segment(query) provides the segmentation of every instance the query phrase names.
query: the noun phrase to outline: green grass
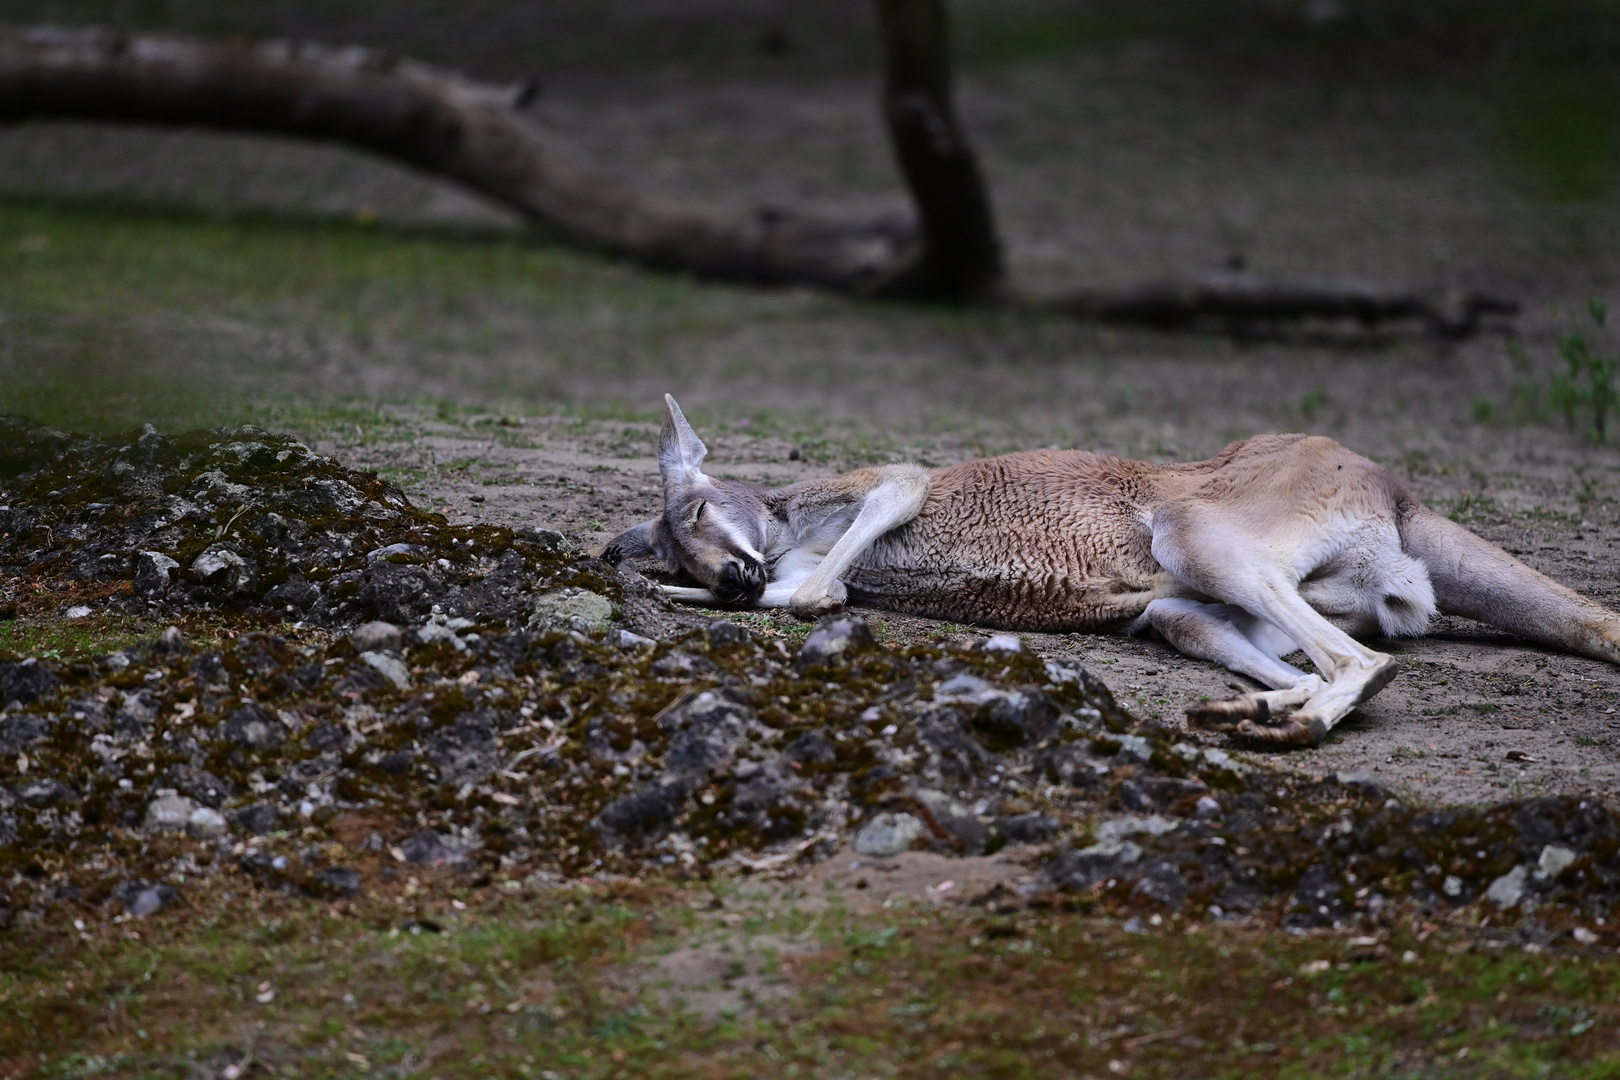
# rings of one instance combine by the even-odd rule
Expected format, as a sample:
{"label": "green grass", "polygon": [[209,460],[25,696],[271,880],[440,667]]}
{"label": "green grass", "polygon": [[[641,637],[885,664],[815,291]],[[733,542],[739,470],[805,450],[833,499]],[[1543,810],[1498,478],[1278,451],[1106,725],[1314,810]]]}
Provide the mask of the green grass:
{"label": "green grass", "polygon": [[347,223],[214,218],[179,212],[133,214],[109,207],[0,200],[0,408],[77,428],[109,429],[146,421],[172,427],[258,418],[319,400],[344,400],[364,393],[363,369],[404,369],[393,397],[420,398],[429,385],[447,386],[456,404],[567,400],[549,384],[560,373],[611,370],[621,376],[650,368],[671,340],[729,331],[741,313],[769,316],[782,299],[707,287],[667,275],[648,274],[566,249],[515,239],[473,242],[456,236],[391,232]]}
{"label": "green grass", "polygon": [[39,619],[13,618],[0,622],[0,651],[8,651],[19,655],[59,660],[75,660],[112,652],[151,636],[155,630],[145,622],[133,617],[99,612],[72,622],[55,618]]}
{"label": "green grass", "polygon": [[1503,150],[1527,189],[1560,204],[1599,200],[1613,193],[1620,181],[1620,83],[1610,71],[1550,66],[1531,66],[1505,81],[1498,111]]}
{"label": "green grass", "polygon": [[584,255],[514,240],[477,243],[449,236],[403,235],[351,224],[217,219],[182,213],[128,214],[115,209],[12,201],[0,203],[0,408],[79,428],[106,429],[147,421],[170,427],[261,417],[274,407],[354,394],[359,385],[334,372],[370,364],[464,369],[488,396],[531,389],[488,378],[493,353],[512,353],[527,326],[496,330],[493,315],[507,309],[534,313],[533,321],[570,324],[559,361],[598,351],[580,333],[605,291],[617,307],[646,315],[652,333],[702,317],[690,301],[693,287],[678,279],[639,275]]}
{"label": "green grass", "polygon": [[[521,415],[657,422],[663,391],[675,391],[704,431],[786,439],[809,461],[846,467],[927,452],[927,432],[947,429],[953,442],[983,453],[1076,439],[1067,428],[1013,433],[1004,418],[970,408],[920,412],[897,424],[896,395],[931,392],[960,367],[1005,354],[1008,374],[1040,379],[1046,356],[1097,351],[1093,327],[1001,311],[955,311],[860,303],[801,290],[742,289],[649,272],[536,240],[489,239],[361,226],[352,222],[239,217],[93,203],[0,199],[0,409],[77,430],[110,431],[150,422],[166,430],[245,422],[304,432],[336,433],[351,425],[362,442],[409,437],[408,427],[430,417],[510,444],[528,439]],[[885,419],[876,426],[857,416],[829,425],[824,404],[855,399]]]}
{"label": "green grass", "polygon": [[[1345,935],[1300,937],[1166,918],[1129,933],[1120,920],[1047,912],[1008,916],[907,903],[861,915],[828,892],[829,908],[773,890],[716,883],[727,921],[715,918],[709,889],[652,883],[535,893],[496,883],[481,888],[424,873],[423,886],[330,905],[266,894],[197,893],[186,911],[123,924],[57,903],[31,929],[12,929],[0,965],[0,1056],[13,1076],[168,1076],[194,1062],[219,1070],[250,1056],[262,1075],[445,1077],[699,1077],[810,1076],[1179,1077],[1196,1061],[1199,1077],[1385,1076],[1604,1077],[1620,1069],[1620,964],[1614,956],[1490,945],[1472,929],[1412,923],[1374,946],[1352,945]],[[740,974],[751,954],[788,987],[788,996],[751,1003],[744,991],[710,1020],[691,1013],[643,972],[658,956],[721,936],[740,959],[718,984]]]}
{"label": "green grass", "polygon": [[1054,59],[1085,48],[1113,44],[1128,38],[1144,36],[1150,26],[1142,17],[1105,14],[1043,4],[1027,10],[1009,10],[999,5],[991,9],[974,5],[961,13],[953,30],[955,50],[964,66],[998,66]]}

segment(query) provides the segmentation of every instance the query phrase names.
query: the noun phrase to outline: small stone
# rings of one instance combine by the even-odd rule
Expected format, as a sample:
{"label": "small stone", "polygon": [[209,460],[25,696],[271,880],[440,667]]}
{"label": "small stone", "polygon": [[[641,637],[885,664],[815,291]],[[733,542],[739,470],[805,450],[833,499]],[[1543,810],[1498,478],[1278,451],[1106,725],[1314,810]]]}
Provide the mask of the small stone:
{"label": "small stone", "polygon": [[70,620],[74,620],[87,617],[92,614],[94,609],[85,605],[76,605],[66,609],[65,613],[65,617]]}
{"label": "small stone", "polygon": [[397,652],[401,646],[402,632],[399,627],[391,623],[380,621],[371,621],[358,626],[350,635],[349,640],[357,653],[390,651]]}
{"label": "small stone", "polygon": [[1019,653],[1024,649],[1021,640],[1016,634],[997,634],[986,640],[981,647],[983,651],[993,652]]}
{"label": "small stone", "polygon": [[1133,841],[1107,840],[1078,849],[1073,853],[1076,858],[1099,863],[1105,862],[1123,866],[1135,864],[1142,858],[1143,849]]}
{"label": "small stone", "polygon": [[535,599],[528,627],[537,631],[574,630],[588,634],[605,631],[613,619],[613,605],[607,598],[591,591],[575,587],[566,588],[546,593]]}
{"label": "small stone", "polygon": [[995,830],[1004,842],[1012,844],[1035,844],[1047,842],[1057,833],[1061,826],[1058,820],[1034,810],[1027,813],[999,818],[995,824]]}
{"label": "small stone", "polygon": [[1093,831],[1096,840],[1101,844],[1108,844],[1117,842],[1128,836],[1144,833],[1154,836],[1163,835],[1177,828],[1179,824],[1175,819],[1155,814],[1143,817],[1130,815],[1104,821],[1097,825]]}
{"label": "small stone", "polygon": [[1577,943],[1583,946],[1588,946],[1596,943],[1599,939],[1598,935],[1589,929],[1584,927],[1577,927],[1572,930],[1572,936]]}
{"label": "small stone", "polygon": [[151,885],[143,881],[134,881],[126,884],[115,891],[114,896],[120,901],[131,916],[143,918],[153,914],[178,900],[180,895],[174,888],[166,884]]}
{"label": "small stone", "polygon": [[823,617],[812,630],[801,647],[797,661],[799,668],[827,665],[846,659],[855,652],[876,646],[875,638],[865,620],[852,616],[840,615]]}
{"label": "small stone", "polygon": [[26,704],[58,687],[61,681],[49,668],[39,663],[37,659],[31,657],[20,662],[0,662],[0,705],[16,702]]}
{"label": "small stone", "polygon": [[186,821],[185,830],[191,838],[199,840],[215,839],[225,834],[227,827],[226,818],[216,810],[203,805],[193,810]]}
{"label": "small stone", "polygon": [[743,627],[728,621],[718,620],[711,623],[708,628],[708,636],[710,647],[715,648],[736,644],[745,644],[752,639],[749,631]]}
{"label": "small stone", "polygon": [[1216,770],[1230,773],[1237,776],[1242,776],[1250,771],[1250,766],[1233,758],[1226,752],[1217,748],[1205,748],[1199,753],[1209,767]]}
{"label": "small stone", "polygon": [[420,545],[405,543],[395,543],[373,550],[366,555],[369,561],[381,560],[401,564],[419,564],[427,561],[430,553],[427,548]]}
{"label": "small stone", "polygon": [[74,800],[77,796],[73,789],[53,778],[42,778],[21,783],[16,789],[16,797],[25,804],[37,808],[43,808]]}
{"label": "small stone", "polygon": [[164,630],[152,647],[154,653],[170,656],[180,656],[190,653],[190,648],[179,628],[171,625]]}
{"label": "small stone", "polygon": [[361,660],[400,690],[407,690],[411,684],[410,671],[399,658],[382,652],[368,651],[360,654]]}
{"label": "small stone", "polygon": [[1386,789],[1375,781],[1371,775],[1365,772],[1339,771],[1334,776],[1335,781],[1340,785],[1371,799],[1381,799],[1387,795]]}
{"label": "small stone", "polygon": [[144,596],[153,596],[166,590],[170,585],[172,571],[178,568],[179,563],[169,556],[153,551],[142,551],[137,554],[134,588],[137,594]]}
{"label": "small stone", "polygon": [[864,825],[855,836],[854,848],[857,853],[875,857],[890,857],[906,851],[926,830],[921,820],[908,813],[880,813]]}
{"label": "small stone", "polygon": [[150,832],[178,832],[186,830],[193,815],[199,808],[194,801],[171,791],[156,798],[148,805],[145,817],[145,829]]}
{"label": "small stone", "polygon": [[352,898],[359,893],[361,886],[361,876],[357,871],[349,867],[335,866],[327,869],[314,876],[311,883],[313,891],[318,895],[328,897]]}
{"label": "small stone", "polygon": [[1463,890],[1463,880],[1455,875],[1447,875],[1442,882],[1441,891],[1447,898],[1456,899],[1461,895]]}
{"label": "small stone", "polygon": [[304,740],[307,746],[319,753],[343,750],[347,746],[349,735],[347,729],[341,725],[330,723],[322,723],[312,728]]}
{"label": "small stone", "polygon": [[246,705],[232,712],[223,727],[224,738],[232,744],[245,749],[261,751],[277,748],[284,742],[287,734],[285,726],[276,716],[260,705]]}
{"label": "small stone", "polygon": [[1517,905],[1522,901],[1527,873],[1525,867],[1521,865],[1513,868],[1510,872],[1495,879],[1486,890],[1485,898],[1499,908],[1509,908]]}
{"label": "small stone", "polygon": [[244,559],[234,551],[226,547],[216,545],[205,550],[192,564],[191,570],[201,581],[217,587],[238,588],[251,576],[251,571]]}
{"label": "small stone", "polygon": [[924,807],[937,826],[950,834],[963,854],[978,855],[984,852],[989,836],[987,828],[966,806],[942,792],[933,789],[921,788],[914,793],[915,800]]}
{"label": "small stone", "polygon": [[1144,736],[1126,735],[1115,736],[1120,745],[1120,749],[1115,756],[1123,762],[1145,764],[1151,761],[1153,749],[1151,743]]}
{"label": "small stone", "polygon": [[657,644],[655,640],[621,628],[618,637],[618,642],[621,647],[634,648],[643,648]]}
{"label": "small stone", "polygon": [[457,862],[463,857],[460,849],[447,843],[440,833],[431,829],[426,829],[406,839],[399,846],[406,862],[425,865],[442,865]]}
{"label": "small stone", "polygon": [[1193,816],[1202,819],[1211,819],[1220,817],[1222,812],[1219,802],[1211,796],[1206,794],[1199,798],[1194,807]]}
{"label": "small stone", "polygon": [[280,816],[279,810],[273,805],[261,803],[237,810],[230,817],[237,827],[255,835],[265,835],[275,830]]}
{"label": "small stone", "polygon": [[1577,860],[1579,854],[1566,847],[1550,844],[1543,847],[1538,860],[1536,876],[1541,880],[1548,881],[1555,879]]}

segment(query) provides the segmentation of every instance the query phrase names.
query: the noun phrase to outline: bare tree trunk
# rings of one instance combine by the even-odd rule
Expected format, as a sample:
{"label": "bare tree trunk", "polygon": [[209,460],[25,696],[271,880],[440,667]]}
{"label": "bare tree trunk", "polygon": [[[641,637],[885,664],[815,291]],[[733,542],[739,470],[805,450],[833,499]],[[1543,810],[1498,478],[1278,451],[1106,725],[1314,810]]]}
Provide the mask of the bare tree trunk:
{"label": "bare tree trunk", "polygon": [[924,249],[912,283],[919,293],[967,302],[991,298],[1001,278],[1001,258],[988,194],[975,158],[955,114],[946,13],[942,0],[875,0],[886,55],[882,106],[893,148],[921,219]]}
{"label": "bare tree trunk", "polygon": [[85,30],[0,30],[0,121],[57,117],[253,130],[348,143],[461,182],[577,243],[661,267],[749,283],[806,283],[859,294],[879,293],[913,267],[921,250],[914,228],[903,223],[839,224],[775,209],[730,217],[651,196],[625,183],[589,173],[549,148],[520,107],[532,89],[483,85],[448,71],[358,47],[337,49],[306,43],[210,43]]}

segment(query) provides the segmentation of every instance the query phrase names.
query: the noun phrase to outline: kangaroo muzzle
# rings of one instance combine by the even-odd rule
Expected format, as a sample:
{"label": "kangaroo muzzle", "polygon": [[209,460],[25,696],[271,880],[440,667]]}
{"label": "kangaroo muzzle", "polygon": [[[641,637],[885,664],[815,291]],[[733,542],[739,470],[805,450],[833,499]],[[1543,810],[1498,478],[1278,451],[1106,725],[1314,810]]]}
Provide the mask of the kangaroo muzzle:
{"label": "kangaroo muzzle", "polygon": [[750,560],[730,559],[722,566],[717,579],[712,588],[714,595],[723,603],[737,605],[751,605],[759,600],[766,586],[767,578],[764,565]]}

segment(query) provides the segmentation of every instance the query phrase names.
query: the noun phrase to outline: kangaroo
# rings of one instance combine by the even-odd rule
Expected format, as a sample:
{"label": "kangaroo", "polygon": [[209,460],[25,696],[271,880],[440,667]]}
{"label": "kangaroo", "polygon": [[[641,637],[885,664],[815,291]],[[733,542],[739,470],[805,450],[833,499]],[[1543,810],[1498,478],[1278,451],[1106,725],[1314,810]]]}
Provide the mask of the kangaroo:
{"label": "kangaroo", "polygon": [[[909,464],[874,467],[776,488],[709,478],[700,469],[707,449],[668,394],[658,456],[665,498],[664,513],[616,537],[602,553],[608,562],[654,557],[701,587],[659,586],[673,600],[705,605],[782,607],[807,618],[838,612],[849,599],[894,611],[1010,630],[1156,633],[1184,655],[1216,662],[1271,689],[1187,706],[1188,722],[1253,747],[1315,746],[1342,717],[1383,688],[1398,672],[1395,660],[1356,639],[1422,635],[1436,611],[1473,619],[1543,645],[1620,664],[1620,616],[1549,579],[1417,501],[1387,470],[1322,436],[1260,435],[1236,442],[1206,461],[1162,465],[1075,450],[1016,453],[932,470]],[[1317,670],[1310,674],[1281,659],[1302,650]]]}

